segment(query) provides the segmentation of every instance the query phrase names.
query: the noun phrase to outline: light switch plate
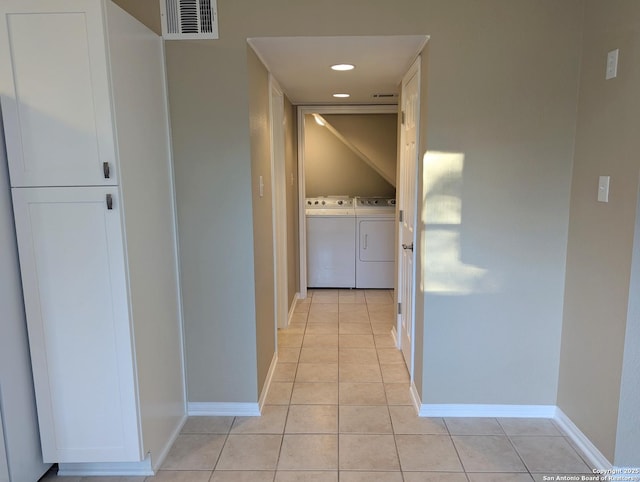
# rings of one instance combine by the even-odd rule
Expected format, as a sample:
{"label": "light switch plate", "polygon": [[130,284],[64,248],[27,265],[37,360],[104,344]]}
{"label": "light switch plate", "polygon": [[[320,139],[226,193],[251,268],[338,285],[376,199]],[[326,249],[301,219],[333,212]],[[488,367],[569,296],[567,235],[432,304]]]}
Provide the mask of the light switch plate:
{"label": "light switch plate", "polygon": [[608,80],[612,79],[617,77],[617,71],[618,63],[619,49],[616,49],[609,52],[608,51],[607,60],[606,74],[605,79]]}
{"label": "light switch plate", "polygon": [[610,176],[599,176],[598,191],[598,202],[608,202],[610,180]]}

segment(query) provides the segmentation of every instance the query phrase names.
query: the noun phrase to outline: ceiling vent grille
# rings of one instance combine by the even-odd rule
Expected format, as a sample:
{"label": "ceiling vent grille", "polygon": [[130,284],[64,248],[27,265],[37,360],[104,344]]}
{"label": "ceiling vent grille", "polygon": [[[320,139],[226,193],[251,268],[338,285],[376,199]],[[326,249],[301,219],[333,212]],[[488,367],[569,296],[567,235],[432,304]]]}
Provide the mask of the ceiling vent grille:
{"label": "ceiling vent grille", "polygon": [[375,99],[394,98],[398,97],[398,94],[396,93],[375,93],[371,96]]}
{"label": "ceiling vent grille", "polygon": [[218,39],[218,20],[216,0],[160,0],[162,18],[163,38],[170,40]]}

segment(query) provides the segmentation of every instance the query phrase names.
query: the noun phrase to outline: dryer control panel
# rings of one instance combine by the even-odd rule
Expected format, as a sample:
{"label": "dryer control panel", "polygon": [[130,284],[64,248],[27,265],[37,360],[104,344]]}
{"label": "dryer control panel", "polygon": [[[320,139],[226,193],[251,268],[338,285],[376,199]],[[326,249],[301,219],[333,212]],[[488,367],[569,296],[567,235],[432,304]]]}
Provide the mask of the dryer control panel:
{"label": "dryer control panel", "polygon": [[389,207],[393,208],[396,204],[396,198],[371,197],[359,197],[355,199],[357,207]]}

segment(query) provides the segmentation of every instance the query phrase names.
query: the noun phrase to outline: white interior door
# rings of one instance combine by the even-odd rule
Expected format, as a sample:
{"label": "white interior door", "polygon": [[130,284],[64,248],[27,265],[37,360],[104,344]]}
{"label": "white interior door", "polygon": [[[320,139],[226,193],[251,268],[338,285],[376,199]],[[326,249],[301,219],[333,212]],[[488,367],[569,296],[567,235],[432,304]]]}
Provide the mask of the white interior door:
{"label": "white interior door", "polygon": [[276,328],[286,328],[288,323],[288,311],[287,252],[286,190],[285,145],[284,118],[284,95],[274,79],[270,76],[270,108],[271,114],[272,167],[273,219],[274,241],[274,280],[275,286],[274,297]]}
{"label": "white interior door", "polygon": [[414,316],[415,269],[415,253],[414,249],[417,199],[417,172],[420,80],[420,57],[418,57],[403,79],[402,86],[402,113],[400,170],[398,204],[401,215],[399,238],[398,292],[400,335],[400,342],[403,355],[411,376],[413,378]]}

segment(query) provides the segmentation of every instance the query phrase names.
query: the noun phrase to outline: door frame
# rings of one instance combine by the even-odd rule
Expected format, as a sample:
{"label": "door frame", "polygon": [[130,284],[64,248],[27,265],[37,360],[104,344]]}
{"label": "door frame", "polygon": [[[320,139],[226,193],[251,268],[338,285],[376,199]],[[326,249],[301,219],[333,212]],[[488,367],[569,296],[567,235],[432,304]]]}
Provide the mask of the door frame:
{"label": "door frame", "polygon": [[286,328],[288,324],[288,287],[287,264],[287,224],[286,201],[286,184],[284,112],[284,94],[276,79],[269,73],[269,101],[270,123],[272,198],[273,214],[274,280],[274,308],[275,328]]}
{"label": "door frame", "polygon": [[299,298],[303,299],[307,297],[307,269],[306,236],[305,178],[304,159],[305,146],[304,142],[305,136],[304,126],[305,115],[314,113],[321,114],[399,114],[399,106],[396,104],[387,104],[385,105],[300,105],[297,107],[298,165],[298,202],[299,224]]}

